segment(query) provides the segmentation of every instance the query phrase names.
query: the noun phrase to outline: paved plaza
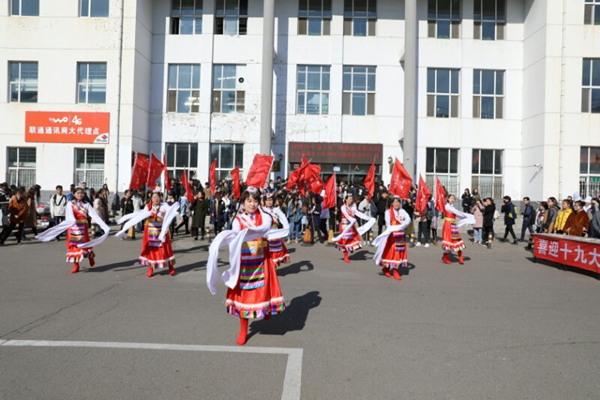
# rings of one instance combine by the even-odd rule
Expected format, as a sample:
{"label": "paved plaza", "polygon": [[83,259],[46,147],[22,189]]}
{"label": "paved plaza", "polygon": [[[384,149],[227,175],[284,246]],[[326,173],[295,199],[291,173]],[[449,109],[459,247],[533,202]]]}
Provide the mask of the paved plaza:
{"label": "paved plaza", "polygon": [[250,336],[246,347],[235,346],[239,321],[224,312],[225,287],[220,283],[218,295],[211,296],[204,282],[208,242],[176,236],[177,275],[145,278],[146,269],[136,264],[141,241],[124,241],[111,237],[97,248],[97,267],[90,269],[85,261],[81,273],[72,275],[64,261],[65,241],[41,244],[33,241],[16,246],[11,239],[0,251],[0,399],[433,399],[598,399],[600,386],[600,281],[583,274],[560,270],[548,264],[534,263],[524,246],[498,243],[490,250],[468,244],[465,265],[442,265],[440,247],[409,249],[410,267],[400,282],[383,277],[371,259],[374,249],[368,246],[351,256],[352,264],[344,264],[336,249],[319,244],[309,247],[291,244],[292,262],[279,268],[278,274],[288,308],[282,315],[250,323]]}

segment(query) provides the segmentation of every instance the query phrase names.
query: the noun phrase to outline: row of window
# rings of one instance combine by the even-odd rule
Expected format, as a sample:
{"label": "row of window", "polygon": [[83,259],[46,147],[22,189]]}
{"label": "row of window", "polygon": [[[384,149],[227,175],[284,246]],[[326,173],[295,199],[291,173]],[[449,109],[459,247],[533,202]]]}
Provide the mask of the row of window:
{"label": "row of window", "polygon": [[[108,17],[109,13],[109,0],[79,0],[79,17]],[[39,6],[40,0],[10,0],[10,15],[15,16],[39,16]]]}

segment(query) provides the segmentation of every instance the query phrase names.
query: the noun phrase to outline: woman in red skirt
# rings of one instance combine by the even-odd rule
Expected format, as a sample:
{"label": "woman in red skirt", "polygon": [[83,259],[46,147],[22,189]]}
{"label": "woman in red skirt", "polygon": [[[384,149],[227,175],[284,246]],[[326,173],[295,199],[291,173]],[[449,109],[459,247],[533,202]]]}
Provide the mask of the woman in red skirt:
{"label": "woman in red skirt", "polygon": [[[353,252],[362,247],[361,240],[361,235],[368,231],[372,227],[376,220],[358,211],[354,203],[353,197],[351,194],[347,194],[341,209],[342,216],[339,228],[340,234],[332,240],[336,243],[336,248],[344,253],[344,262],[349,263],[348,252]],[[356,217],[358,217],[368,222],[357,228],[357,222]]]}
{"label": "woman in red skirt", "polygon": [[[266,193],[264,197],[264,209],[272,218],[272,231],[277,230],[280,222],[283,229],[289,233],[289,223],[285,215],[279,207],[274,207],[274,193]],[[280,266],[283,263],[290,263],[290,256],[288,250],[283,241],[283,239],[268,240],[269,251],[270,257],[276,268]]]}
{"label": "woman in red skirt", "polygon": [[[458,256],[458,261],[460,264],[464,264],[463,253],[465,246],[458,229],[460,227],[467,224],[474,224],[475,220],[473,215],[459,211],[454,207],[455,197],[454,195],[449,195],[443,212],[444,216],[444,223],[442,233],[442,247],[444,252],[442,260],[445,264],[451,264],[450,256],[450,252],[456,252]],[[457,217],[461,219],[457,224]]]}
{"label": "woman in red skirt", "polygon": [[390,271],[391,269],[395,280],[402,280],[398,270],[400,267],[407,267],[408,263],[406,245],[406,240],[404,230],[411,222],[411,219],[407,212],[403,209],[400,197],[394,196],[392,202],[392,206],[385,214],[386,230],[372,242],[377,248],[374,258],[377,265],[381,265],[383,274],[387,277],[391,277]]}
{"label": "woman in red skirt", "polygon": [[[83,203],[84,193],[83,188],[76,188],[74,194],[74,199],[67,204],[65,211],[65,221],[41,234],[36,236],[36,239],[45,242],[52,240],[66,230],[67,232],[67,249],[66,262],[74,264],[71,273],[77,273],[80,269],[80,262],[87,258],[91,267],[95,266],[95,255],[93,247],[101,243],[108,236],[110,229],[89,203]],[[105,233],[99,238],[90,241],[89,232],[88,218],[91,218]]]}
{"label": "woman in red skirt", "polygon": [[169,227],[176,216],[180,205],[176,201],[171,207],[166,203],[162,202],[162,194],[158,192],[154,192],[151,198],[151,202],[141,210],[135,213],[126,215],[117,222],[120,224],[125,223],[121,231],[117,233],[116,237],[121,237],[125,236],[129,228],[146,219],[141,251],[139,258],[140,265],[148,266],[147,277],[152,277],[157,270],[169,269],[169,275],[175,275],[175,268],[174,270],[175,259],[171,243],[169,232]]}
{"label": "woman in red skirt", "polygon": [[285,236],[283,230],[270,234],[272,223],[271,217],[260,209],[260,191],[250,186],[243,194],[240,200],[242,210],[238,212],[232,224],[232,229],[221,232],[214,240],[210,247],[207,265],[207,284],[212,294],[216,294],[217,268],[218,253],[221,246],[229,245],[230,252],[229,259],[231,267],[222,274],[222,279],[228,288],[225,305],[229,314],[240,318],[240,329],[236,343],[243,346],[246,342],[249,319],[267,319],[271,316],[283,312],[286,306],[280,288],[274,265],[269,256],[268,240],[276,239]]}

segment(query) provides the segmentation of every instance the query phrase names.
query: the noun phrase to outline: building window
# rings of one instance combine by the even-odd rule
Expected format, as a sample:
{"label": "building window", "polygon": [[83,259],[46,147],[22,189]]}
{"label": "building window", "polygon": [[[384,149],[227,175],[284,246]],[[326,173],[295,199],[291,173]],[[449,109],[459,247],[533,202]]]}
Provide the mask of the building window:
{"label": "building window", "polygon": [[75,172],[74,181],[76,185],[81,185],[82,182],[86,182],[87,187],[97,189],[101,188],[104,183],[104,171],[105,167],[104,154],[104,149],[75,149]]}
{"label": "building window", "polygon": [[7,180],[9,185],[14,185],[18,187],[24,187],[29,188],[36,184],[36,148],[14,148],[8,147],[8,175]]}
{"label": "building window", "polygon": [[198,143],[166,143],[166,154],[167,170],[170,177],[173,178],[181,179],[185,170],[188,179],[195,179],[197,174],[198,152]]}
{"label": "building window", "polygon": [[585,0],[584,20],[584,24],[591,25],[600,25],[600,0]]}
{"label": "building window", "polygon": [[109,17],[109,0],[80,0],[80,17]]}
{"label": "building window", "polygon": [[580,160],[580,188],[579,192],[582,197],[590,196],[595,197],[600,196],[600,147],[581,147]]}
{"label": "building window", "polygon": [[82,62],[78,64],[78,103],[106,103],[106,87],[107,63],[86,63]]}
{"label": "building window", "polygon": [[376,67],[372,66],[343,66],[343,114],[348,115],[375,115],[375,95],[376,73]]}
{"label": "building window", "polygon": [[330,66],[314,66],[298,65],[297,70],[297,114],[327,115],[329,107],[330,73]]}
{"label": "building window", "polygon": [[600,58],[594,59],[583,59],[582,100],[582,112],[600,113]]}
{"label": "building window", "polygon": [[236,164],[240,169],[240,176],[242,175],[243,167],[243,144],[221,143],[211,143],[210,148],[211,156],[209,161],[217,160],[216,169],[216,179],[219,180],[228,178],[230,171],[236,167]]}
{"label": "building window", "polygon": [[473,149],[472,180],[471,188],[477,188],[481,198],[490,197],[495,198],[499,198],[503,196],[503,170],[502,166],[503,162],[503,150]]}
{"label": "building window", "polygon": [[459,190],[458,167],[458,149],[438,148],[426,148],[426,182],[429,187],[435,187],[435,178],[437,177],[446,189],[447,193],[457,195]]}
{"label": "building window", "polygon": [[200,64],[171,64],[168,71],[169,75],[168,79],[167,112],[188,113],[195,113],[199,112],[200,76]]}
{"label": "building window", "polygon": [[376,36],[376,23],[377,19],[376,6],[376,0],[345,0],[344,5],[344,35],[361,36]]}
{"label": "building window", "polygon": [[176,35],[181,35],[202,34],[202,22],[203,4],[202,0],[172,0],[170,33]]}
{"label": "building window", "polygon": [[39,0],[11,0],[11,16],[39,16]]}
{"label": "building window", "polygon": [[10,102],[31,103],[36,103],[38,99],[38,62],[9,62],[10,72]]}
{"label": "building window", "polygon": [[506,16],[506,5],[505,0],[474,0],[474,39],[493,40],[502,40],[505,38]]}
{"label": "building window", "polygon": [[216,0],[216,12],[215,16],[216,30],[216,34],[224,35],[246,35],[247,31],[248,11],[248,0]]}
{"label": "building window", "polygon": [[459,99],[459,69],[443,69],[427,68],[427,116],[441,118],[458,117]]}
{"label": "building window", "polygon": [[460,0],[428,0],[428,37],[433,38],[459,38],[459,34],[461,18],[460,8],[461,4]]}
{"label": "building window", "polygon": [[331,0],[299,0],[298,34],[300,35],[321,36],[330,35],[330,25],[332,17],[331,4]]}
{"label": "building window", "polygon": [[243,88],[244,79],[243,74],[246,66],[241,65],[223,65],[215,64],[213,71],[213,94],[212,109],[213,113],[223,113],[244,112],[245,104],[245,92]]}
{"label": "building window", "polygon": [[504,84],[504,71],[488,70],[479,70],[475,69],[473,76],[473,118],[490,119],[503,119]]}

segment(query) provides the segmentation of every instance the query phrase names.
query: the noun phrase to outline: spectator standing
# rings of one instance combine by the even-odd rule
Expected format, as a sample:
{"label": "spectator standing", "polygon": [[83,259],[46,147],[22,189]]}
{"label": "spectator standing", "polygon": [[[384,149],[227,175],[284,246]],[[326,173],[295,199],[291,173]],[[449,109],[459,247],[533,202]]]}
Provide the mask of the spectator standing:
{"label": "spectator standing", "polygon": [[386,225],[385,216],[386,211],[391,207],[388,200],[388,192],[384,189],[383,189],[380,196],[381,196],[377,204],[377,208],[378,230],[378,235],[381,235],[383,229]]}
{"label": "spectator standing", "polygon": [[530,197],[524,197],[523,202],[524,208],[522,213],[523,217],[522,227],[521,232],[520,240],[522,243],[525,239],[526,232],[528,229],[531,236],[534,232],[534,226],[536,222],[536,214],[533,207],[530,203]]}
{"label": "spectator standing", "polygon": [[[56,188],[56,192],[51,196],[49,204],[51,218],[54,226],[58,225],[65,220],[65,216],[67,201],[67,197],[63,193],[63,187],[59,184]],[[61,233],[55,239],[60,240]]]}
{"label": "spectator standing", "polygon": [[9,217],[9,225],[4,227],[0,236],[0,245],[3,245],[6,240],[17,225],[19,226],[17,234],[16,233],[17,244],[20,244],[23,237],[23,233],[28,212],[28,202],[26,197],[24,188],[18,188],[14,196],[11,197],[8,207]]}
{"label": "spectator standing", "polygon": [[224,215],[225,207],[220,190],[215,190],[215,196],[211,199],[210,206],[210,221],[214,228],[215,237],[224,227],[225,219]]}
{"label": "spectator standing", "polygon": [[185,234],[190,236],[189,223],[188,207],[187,192],[183,194],[185,195],[181,195],[179,199],[180,207],[179,211],[181,215],[182,219],[180,223],[175,227],[175,233],[178,234],[181,227],[185,227]]}
{"label": "spectator standing", "polygon": [[474,244],[479,245],[483,245],[483,221],[484,217],[483,212],[485,208],[480,200],[476,200],[473,206],[469,212],[474,215],[475,220],[475,224],[473,226]]}
{"label": "spectator standing", "polygon": [[191,205],[191,209],[193,213],[192,218],[192,236],[194,236],[194,240],[198,240],[199,232],[202,240],[206,239],[205,238],[206,227],[205,229],[206,216],[209,211],[209,202],[202,190],[199,190]]}
{"label": "spectator standing", "polygon": [[494,222],[494,218],[496,210],[496,206],[491,198],[486,198],[483,202],[484,207],[483,216],[483,235],[482,239],[485,240],[486,245],[488,249],[491,249],[494,236],[494,227],[493,229]]}
{"label": "spectator standing", "polygon": [[[132,198],[132,194],[131,190],[126,190],[124,196],[124,197],[121,201],[121,215],[124,216],[132,213],[135,211],[134,204],[134,199]],[[136,228],[132,226],[127,233],[127,237],[135,241],[135,234]],[[120,227],[123,228],[123,225]]]}
{"label": "spectator standing", "polygon": [[[36,191],[35,187],[31,187],[25,195],[27,204],[27,213],[25,219],[25,228],[31,228],[33,234],[37,235],[37,212]],[[26,237],[23,232],[22,238],[25,240],[31,240]]]}
{"label": "spectator standing", "polygon": [[564,233],[565,226],[568,219],[573,212],[572,205],[571,201],[568,199],[564,199],[561,203],[561,210],[559,210],[557,214],[556,221],[553,228],[552,233],[560,234]]}
{"label": "spectator standing", "polygon": [[574,236],[581,237],[587,236],[589,229],[590,222],[587,214],[584,209],[585,202],[581,201],[576,201],[574,204],[574,211],[568,218],[564,228],[564,233],[568,235]]}
{"label": "spectator standing", "polygon": [[548,218],[548,203],[546,202],[541,202],[538,208],[538,210],[536,214],[535,225],[536,229],[535,227],[537,233],[540,233],[545,231]]}
{"label": "spectator standing", "polygon": [[431,221],[430,214],[430,204],[429,200],[421,213],[417,214],[418,226],[418,234],[416,246],[421,246],[422,244],[425,248],[429,248],[430,234]]}
{"label": "spectator standing", "polygon": [[591,214],[590,221],[590,232],[589,237],[594,238],[600,238],[600,206],[598,198],[593,198],[591,201],[590,216]]}
{"label": "spectator standing", "polygon": [[505,242],[507,239],[509,232],[513,239],[513,244],[517,244],[516,237],[513,227],[516,221],[517,211],[515,206],[512,202],[510,196],[504,196],[503,201],[504,203],[501,208],[501,213],[504,213],[505,234],[502,241]]}
{"label": "spectator standing", "polygon": [[466,188],[461,198],[462,200],[462,204],[463,212],[468,213],[470,211],[472,203],[472,197],[470,192],[468,188]]}
{"label": "spectator standing", "polygon": [[548,213],[547,220],[545,226],[544,232],[550,233],[554,232],[554,225],[555,225],[559,210],[558,205],[557,199],[555,197],[551,197],[547,199],[548,209]]}

